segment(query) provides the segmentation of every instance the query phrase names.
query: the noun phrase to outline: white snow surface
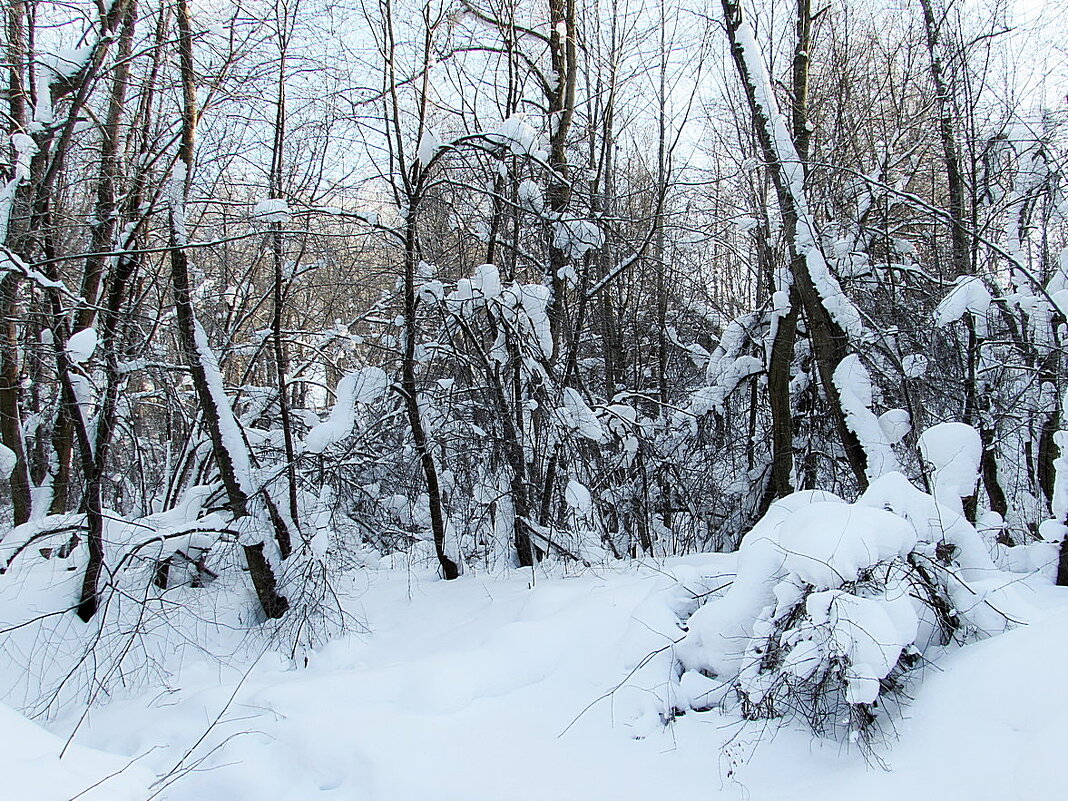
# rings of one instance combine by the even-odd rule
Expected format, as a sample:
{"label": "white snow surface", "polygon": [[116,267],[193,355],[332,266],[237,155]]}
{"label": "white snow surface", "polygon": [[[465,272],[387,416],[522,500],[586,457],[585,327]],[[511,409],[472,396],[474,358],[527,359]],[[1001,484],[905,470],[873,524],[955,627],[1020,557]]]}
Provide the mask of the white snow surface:
{"label": "white snow surface", "polygon": [[[147,787],[155,778],[136,765],[130,766],[130,759],[102,753],[77,745],[73,746],[60,758],[66,742],[0,702],[0,773],[2,777],[4,797],[16,801],[59,801],[76,797],[85,801],[140,801],[148,795]],[[95,789],[88,789],[101,782]]]}
{"label": "white snow surface", "polygon": [[[402,565],[365,570],[340,589],[345,606],[369,623],[370,633],[344,636],[293,664],[269,653],[251,659],[236,647],[244,634],[234,630],[228,659],[212,659],[178,637],[163,670],[166,686],[119,694],[87,715],[62,761],[54,756],[83,713],[78,706],[46,724],[53,734],[0,707],[0,766],[5,797],[25,801],[62,801],[140,757],[136,763],[82,798],[117,801],[148,798],[150,777],[182,764],[197,767],[164,788],[160,800],[305,801],[425,801],[428,797],[448,801],[645,801],[650,798],[792,801],[896,801],[909,797],[980,801],[1043,801],[1060,796],[1068,771],[1060,752],[1068,729],[1068,695],[1061,690],[1068,637],[1068,592],[1047,586],[1029,587],[1045,610],[1031,625],[951,653],[926,673],[904,718],[895,722],[900,738],[879,752],[889,770],[871,767],[860,752],[788,725],[771,738],[764,722],[746,725],[737,715],[719,710],[688,714],[666,728],[635,713],[658,688],[627,676],[634,662],[677,639],[676,614],[663,599],[735,570],[733,555],[700,555],[642,566],[604,567],[572,575],[540,572],[532,589],[530,571],[467,575],[454,582],[438,581],[431,570]],[[862,620],[865,632],[887,624],[887,641],[867,642],[839,624],[837,645],[877,675],[894,656],[899,622],[893,610],[827,592],[811,603],[826,602],[827,616]],[[11,585],[1,586],[6,620],[13,609]],[[687,687],[695,693],[712,682],[688,673]],[[867,676],[857,672],[856,693],[863,693]],[[827,493],[812,493],[810,500],[827,502]]]}
{"label": "white snow surface", "polygon": [[902,441],[911,430],[911,419],[909,413],[903,409],[892,409],[885,412],[878,417],[878,423],[890,445],[895,445]]}
{"label": "white snow surface", "polygon": [[904,557],[917,542],[916,531],[902,518],[886,510],[833,502],[816,502],[794,513],[779,534],[779,544],[785,555],[785,568],[816,588],[829,589],[845,582],[855,581],[862,570],[896,556]]}

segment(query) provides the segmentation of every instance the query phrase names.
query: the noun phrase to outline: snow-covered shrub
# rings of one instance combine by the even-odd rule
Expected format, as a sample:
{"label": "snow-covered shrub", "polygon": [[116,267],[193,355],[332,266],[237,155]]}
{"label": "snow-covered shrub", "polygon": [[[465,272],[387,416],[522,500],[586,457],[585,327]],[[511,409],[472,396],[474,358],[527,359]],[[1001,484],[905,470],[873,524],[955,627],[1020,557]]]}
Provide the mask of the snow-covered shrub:
{"label": "snow-covered shrub", "polygon": [[[677,685],[672,687],[673,705],[668,714],[719,707],[735,709],[749,720],[796,716],[805,720],[819,733],[867,738],[875,729],[882,704],[903,688],[906,675],[937,648],[1002,631],[1027,617],[1026,606],[1014,591],[1014,576],[997,570],[981,537],[956,506],[946,505],[918,489],[898,472],[878,477],[855,503],[850,503],[822,490],[798,492],[776,502],[741,542],[734,582],[684,620],[685,634],[675,649]],[[957,478],[969,470],[974,477],[978,458],[962,465],[973,454],[968,449],[955,463]],[[926,440],[932,448],[952,438],[952,431],[941,431]]]}

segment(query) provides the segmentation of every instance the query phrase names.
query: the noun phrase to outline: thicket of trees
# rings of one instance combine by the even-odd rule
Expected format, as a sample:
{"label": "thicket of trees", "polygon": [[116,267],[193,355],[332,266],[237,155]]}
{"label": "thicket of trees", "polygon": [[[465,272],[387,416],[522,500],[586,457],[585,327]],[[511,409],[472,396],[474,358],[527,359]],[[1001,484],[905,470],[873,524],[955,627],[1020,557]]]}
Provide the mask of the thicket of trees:
{"label": "thicket of trees", "polygon": [[647,4],[616,0],[442,0],[344,5],[298,0],[199,4],[121,0],[91,4],[12,0],[5,3],[0,379],[3,569],[20,560],[65,559],[80,579],[68,611],[95,621],[118,592],[163,608],[173,589],[246,573],[264,618],[324,613],[332,573],[371,553],[430,556],[447,580],[468,569],[731,549],[777,497],[815,487],[853,497],[891,469],[927,485],[915,437],[936,421],[964,421],[982,435],[982,479],[965,505],[968,517],[1006,545],[1059,535],[1067,514],[1059,447],[1067,366],[1062,354],[1068,305],[1064,98],[1027,79],[1013,62],[1020,41],[1006,9],[939,2]]}

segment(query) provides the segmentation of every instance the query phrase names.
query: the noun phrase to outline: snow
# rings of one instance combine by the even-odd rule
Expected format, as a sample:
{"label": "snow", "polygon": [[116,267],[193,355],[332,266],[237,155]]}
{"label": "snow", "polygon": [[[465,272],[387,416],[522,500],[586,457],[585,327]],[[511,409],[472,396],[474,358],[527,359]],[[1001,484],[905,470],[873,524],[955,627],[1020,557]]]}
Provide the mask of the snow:
{"label": "snow", "polygon": [[98,345],[98,336],[95,328],[87,328],[73,334],[68,340],[65,348],[68,358],[76,364],[84,364],[91,359]]}
{"label": "snow", "polygon": [[593,503],[590,491],[581,483],[574,479],[569,479],[565,491],[565,500],[569,507],[576,511],[580,515],[586,516],[592,511]]}
{"label": "snow", "polygon": [[695,390],[691,400],[690,411],[696,415],[701,415],[713,410],[722,412],[727,399],[737,388],[741,382],[750,377],[764,372],[764,364],[761,359],[747,354],[734,359],[716,358],[714,364],[719,371],[715,384]]}
{"label": "snow", "polygon": [[425,168],[433,159],[439,150],[443,147],[443,143],[439,135],[433,129],[428,127],[421,134],[417,147],[416,156],[421,165]]}
{"label": "snow", "polygon": [[37,62],[53,75],[56,80],[70,80],[84,69],[94,50],[94,45],[87,45],[79,48],[61,48],[49,53],[43,53],[37,56]]}
{"label": "snow", "polygon": [[587,405],[579,392],[573,388],[567,387],[562,392],[562,406],[557,409],[557,417],[565,427],[579,436],[602,444],[608,442],[609,438],[608,433],[595,413]]}
{"label": "snow", "polygon": [[905,377],[910,378],[919,378],[926,374],[929,362],[926,356],[919,354],[912,354],[905,356],[902,360],[902,367]]}
{"label": "snow", "polygon": [[519,304],[526,316],[526,322],[529,326],[543,355],[547,357],[551,356],[553,351],[553,343],[549,318],[547,309],[550,291],[549,287],[539,284],[529,284],[525,285],[513,285],[513,292],[518,295]]}
{"label": "snow", "polygon": [[598,226],[588,220],[565,220],[554,224],[553,247],[565,253],[570,259],[575,260],[581,259],[586,253],[600,248],[604,243],[604,233]]}
{"label": "snow", "polygon": [[252,216],[261,221],[269,223],[285,223],[289,221],[291,215],[291,211],[288,203],[285,199],[275,198],[269,198],[258,201],[253,207]]}
{"label": "snow", "polygon": [[[873,388],[871,378],[866,368],[855,353],[843,358],[833,373],[833,381],[839,393],[847,425],[856,435],[867,457],[866,474],[870,480],[901,469],[891,446],[892,442],[881,420],[871,410],[873,403]],[[891,434],[899,434],[899,426],[895,423],[891,427]]]}
{"label": "snow", "polygon": [[975,276],[962,276],[956,281],[954,286],[936,308],[935,315],[936,326],[943,327],[959,320],[967,314],[974,320],[977,336],[985,337],[987,328],[987,316],[992,298],[984,282]]}
{"label": "snow", "polygon": [[351,433],[356,421],[356,404],[369,404],[380,398],[388,389],[391,383],[387,374],[380,368],[371,366],[347,374],[339,381],[336,391],[336,401],[327,420],[314,427],[305,438],[305,449],[312,453],[322,453],[330,446],[343,440]]}
{"label": "snow", "polygon": [[543,190],[535,181],[528,179],[521,181],[518,187],[517,194],[520,205],[526,210],[531,212],[538,213],[544,209],[545,199]]}
{"label": "snow", "polygon": [[934,497],[942,504],[955,509],[961,508],[961,499],[973,494],[979,475],[979,468],[982,451],[982,444],[978,431],[963,423],[942,423],[925,430],[921,435],[918,443],[921,456],[931,467]]}
{"label": "snow", "polygon": [[[704,691],[695,710],[718,706],[726,712],[756,710],[759,718],[773,709],[796,709],[811,722],[822,719],[821,703],[833,714],[835,686],[844,704],[873,704],[885,692],[882,680],[899,667],[906,674],[916,661],[902,663],[902,654],[934,654],[933,648],[946,642],[946,628],[930,598],[939,597],[942,608],[953,609],[952,636],[961,640],[1000,633],[1034,618],[1035,610],[1020,591],[1020,576],[997,568],[982,537],[957,508],[948,507],[914,486],[898,471],[875,478],[857,502],[847,503],[829,493],[799,492],[777,501],[742,540],[734,579],[724,593],[713,593],[696,611],[680,613],[678,625],[686,630],[676,646],[677,678],[696,672],[719,681],[719,691]],[[680,702],[669,691],[661,691],[662,710]],[[679,697],[692,697],[694,678]],[[859,736],[859,729],[849,728],[850,736]],[[683,687],[674,679],[666,687]]]}
{"label": "snow", "polygon": [[891,409],[879,416],[878,421],[880,427],[890,445],[895,445],[901,442],[911,430],[911,421],[909,413],[903,409]]}
{"label": "snow", "polygon": [[471,288],[484,299],[491,300],[498,298],[503,290],[500,274],[495,264],[486,264],[478,265],[471,280]]}
{"label": "snow", "polygon": [[504,120],[492,131],[485,134],[486,138],[493,144],[506,147],[516,156],[533,156],[538,154],[540,145],[537,132],[522,116],[513,116]]}
{"label": "snow", "polygon": [[60,801],[77,797],[86,801],[142,801],[149,793],[148,788],[154,778],[128,759],[74,745],[64,753],[65,742],[19,714],[4,704],[0,704],[0,769],[5,797],[16,801]]}
{"label": "snow", "polygon": [[784,524],[798,511],[816,503],[823,508],[842,501],[830,493],[819,491],[805,491],[792,494],[773,503],[766,514],[743,539],[737,557],[737,574],[726,593],[701,607],[687,621],[688,635],[676,650],[682,664],[695,666],[725,680],[737,675],[741,668],[744,656],[744,642],[753,635],[752,622],[773,598],[773,589],[783,575],[786,555],[778,542]]}
{"label": "snow", "polygon": [[[62,801],[138,757],[135,765],[83,798],[111,801],[144,800],[151,777],[181,765],[192,768],[163,791],[167,801],[337,799],[483,801],[702,798],[718,801],[764,798],[779,801],[897,801],[902,797],[1036,801],[1058,797],[1068,773],[1059,754],[1068,716],[1068,696],[1062,692],[1064,645],[1068,640],[1068,594],[1045,587],[1047,611],[1031,625],[942,657],[915,688],[915,700],[895,725],[902,739],[879,748],[889,770],[872,769],[861,754],[787,724],[775,737],[756,743],[767,723],[746,724],[737,714],[718,709],[687,714],[665,729],[656,717],[634,716],[670,676],[630,675],[635,664],[678,639],[675,610],[734,570],[734,555],[700,555],[650,565],[539,575],[531,588],[529,571],[467,575],[456,582],[441,582],[419,567],[369,569],[342,590],[344,603],[371,626],[309,652],[297,667],[271,653],[217,659],[183,644],[171,655],[165,687],[119,694],[86,717],[62,761],[54,757],[83,711],[76,708],[48,724],[59,738],[0,707],[0,763],[8,796],[23,801]],[[832,591],[813,595],[812,612],[833,638],[798,642],[793,659],[803,673],[806,652],[831,647],[851,657],[850,682],[856,701],[870,696],[870,681],[893,661],[910,623],[892,597],[862,598]],[[722,683],[690,672],[676,690],[695,697],[713,695]],[[806,500],[828,502],[824,492],[783,505],[804,508]]]}
{"label": "snow", "polygon": [[5,445],[0,442],[0,478],[9,479],[17,464],[17,456],[15,452]]}
{"label": "snow", "polygon": [[[1068,523],[1068,431],[1063,427],[1054,434],[1054,440],[1058,450],[1058,456],[1054,461],[1054,488],[1051,509],[1055,521],[1062,524]],[[1068,392],[1062,399],[1062,427],[1064,422],[1068,420]]]}
{"label": "snow", "polygon": [[248,448],[224,387],[223,379],[217,358],[199,321],[194,320],[194,342],[197,352],[196,356],[204,371],[207,388],[218,413],[220,429],[223,445],[230,457],[238,483],[247,497],[252,497],[255,493]]}
{"label": "snow", "polygon": [[916,615],[906,598],[899,596],[895,605],[902,611],[895,616],[890,613],[887,600],[860,597],[836,589],[811,594],[806,601],[806,610],[816,626],[825,625],[829,627],[828,645],[832,655],[847,658],[849,665],[846,674],[848,703],[874,703],[879,696],[879,680],[887,676],[895,666],[903,650],[912,643],[917,634],[918,622]]}
{"label": "snow", "polygon": [[902,518],[885,510],[858,506],[851,504],[818,502],[799,510],[790,517],[789,526],[782,529],[779,536],[779,545],[785,553],[785,569],[817,588],[827,589],[856,580],[862,571],[873,565],[895,557],[904,557],[918,541],[916,531]]}
{"label": "snow", "polygon": [[[16,190],[21,182],[29,178],[32,159],[38,149],[36,142],[31,136],[23,133],[16,133],[11,135],[11,141],[13,152],[14,169],[12,178],[0,190],[0,242],[6,242],[9,228],[11,210]],[[11,255],[6,255],[4,260],[9,260]]]}
{"label": "snow", "polygon": [[808,273],[824,307],[838,326],[855,342],[864,339],[864,328],[860,311],[845,293],[831,269],[820,247],[820,238],[809,205],[804,183],[804,169],[784,117],[779,108],[754,30],[746,15],[742,13],[735,32],[739,55],[748,72],[755,101],[765,119],[765,126],[776,160],[781,168],[781,179],[785,190],[793,202],[797,218],[793,250],[804,257]]}

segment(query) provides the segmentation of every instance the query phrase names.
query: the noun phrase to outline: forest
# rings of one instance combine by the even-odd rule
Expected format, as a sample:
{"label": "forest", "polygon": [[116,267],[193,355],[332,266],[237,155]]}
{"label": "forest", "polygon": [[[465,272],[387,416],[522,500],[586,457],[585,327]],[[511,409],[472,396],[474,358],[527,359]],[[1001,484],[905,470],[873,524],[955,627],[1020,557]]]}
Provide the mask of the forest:
{"label": "forest", "polygon": [[[1068,11],[1038,0],[4,0],[0,126],[0,768],[18,801],[194,799],[630,800],[668,793],[730,799],[900,798],[904,792],[964,799],[1052,799],[1068,779],[1054,745],[1068,733],[1068,698],[1057,670],[1068,650],[1068,53]],[[939,757],[964,763],[967,781],[941,776]]]}

